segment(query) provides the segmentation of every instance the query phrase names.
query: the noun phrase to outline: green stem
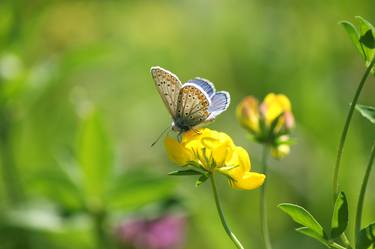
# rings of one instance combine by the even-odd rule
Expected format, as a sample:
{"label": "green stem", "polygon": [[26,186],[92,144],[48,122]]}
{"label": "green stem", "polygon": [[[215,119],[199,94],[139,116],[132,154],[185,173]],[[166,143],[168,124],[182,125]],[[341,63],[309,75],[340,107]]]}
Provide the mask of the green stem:
{"label": "green stem", "polygon": [[[344,146],[349,128],[350,124],[354,111],[356,105],[361,92],[366,81],[375,63],[375,57],[374,57],[364,73],[356,91],[349,109],[343,130],[341,135],[334,171],[333,182],[333,201],[335,201],[337,196],[339,193],[339,185],[338,181],[339,175],[340,165],[343,152]],[[350,243],[345,233],[343,233],[340,237],[344,244],[350,248],[351,248]]]}
{"label": "green stem", "polygon": [[[264,247],[267,249],[272,249],[271,241],[270,239],[268,227],[267,209],[266,194],[266,187],[267,185],[266,180],[260,190],[260,210],[261,228],[262,238],[263,236]],[[264,145],[262,155],[262,162],[261,160],[262,168],[262,172],[263,174],[267,174],[268,169],[267,168],[267,159],[269,150],[267,145]]]}
{"label": "green stem", "polygon": [[[19,203],[22,199],[22,192],[16,167],[15,159],[13,153],[11,135],[11,128],[12,126],[9,112],[6,108],[2,107],[0,110],[0,150],[1,164],[1,168],[5,191],[10,204],[15,205]],[[0,91],[2,90],[0,87]]]}
{"label": "green stem", "polygon": [[99,211],[95,211],[97,212],[92,212],[91,215],[93,221],[94,227],[94,235],[97,241],[97,248],[99,249],[108,248],[109,244],[108,245],[108,240],[107,235],[105,229],[105,224],[106,216],[105,212]]}
{"label": "green stem", "polygon": [[333,183],[333,191],[334,193],[333,197],[333,201],[335,201],[337,196],[339,192],[339,185],[338,181],[340,165],[343,152],[343,150],[346,138],[349,128],[353,113],[362,89],[375,63],[375,55],[370,64],[367,68],[359,84],[352,101],[345,123],[344,128],[341,135],[338,151],[336,161],[334,172]]}
{"label": "green stem", "polygon": [[363,179],[359,197],[357,207],[356,219],[355,224],[355,234],[356,238],[358,237],[361,227],[361,223],[363,208],[364,200],[368,183],[369,178],[374,160],[375,156],[375,140],[371,150],[370,159]]}
{"label": "green stem", "polygon": [[221,206],[218,195],[215,182],[214,173],[211,173],[210,176],[211,184],[214,197],[217,210],[219,214],[221,222],[227,234],[233,242],[238,249],[244,249],[244,248],[241,243],[230,229],[227,224]]}

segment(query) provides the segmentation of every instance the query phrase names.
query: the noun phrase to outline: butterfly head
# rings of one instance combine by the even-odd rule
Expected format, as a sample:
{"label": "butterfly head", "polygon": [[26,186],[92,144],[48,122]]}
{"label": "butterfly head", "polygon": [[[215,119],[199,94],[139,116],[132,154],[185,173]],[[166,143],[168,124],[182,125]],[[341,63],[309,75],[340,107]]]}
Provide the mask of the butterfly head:
{"label": "butterfly head", "polygon": [[181,133],[185,132],[191,129],[191,127],[184,126],[182,123],[177,120],[173,122],[172,121],[171,128],[172,130],[176,132]]}

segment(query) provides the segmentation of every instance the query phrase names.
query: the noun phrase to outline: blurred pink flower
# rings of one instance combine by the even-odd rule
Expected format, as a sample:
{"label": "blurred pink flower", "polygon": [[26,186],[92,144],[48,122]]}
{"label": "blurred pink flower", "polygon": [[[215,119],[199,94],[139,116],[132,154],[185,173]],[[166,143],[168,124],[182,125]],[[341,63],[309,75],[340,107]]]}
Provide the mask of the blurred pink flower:
{"label": "blurred pink flower", "polygon": [[136,218],[125,221],[118,227],[117,234],[121,243],[132,246],[136,249],[174,249],[181,248],[184,241],[186,220],[184,216],[180,215],[165,215],[160,217],[152,219]]}

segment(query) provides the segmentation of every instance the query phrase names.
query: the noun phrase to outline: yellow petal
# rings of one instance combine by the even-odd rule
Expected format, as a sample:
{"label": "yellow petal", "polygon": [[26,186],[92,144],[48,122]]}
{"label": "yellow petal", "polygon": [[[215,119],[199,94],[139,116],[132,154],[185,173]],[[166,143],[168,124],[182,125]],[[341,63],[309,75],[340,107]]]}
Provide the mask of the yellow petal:
{"label": "yellow petal", "polygon": [[233,149],[230,158],[225,161],[225,166],[229,166],[219,170],[222,173],[228,175],[235,179],[242,176],[244,173],[250,171],[251,167],[250,159],[249,155],[246,150],[239,146],[235,146],[237,147],[233,147]]}
{"label": "yellow petal", "polygon": [[186,132],[183,133],[182,138],[182,143],[185,143],[194,140],[200,139],[200,138],[204,132],[205,133],[206,128],[199,128],[201,129],[194,130],[190,130]]}
{"label": "yellow petal", "polygon": [[266,177],[264,174],[257,173],[253,172],[247,172],[240,177],[236,179],[234,180],[236,181],[231,181],[231,185],[233,188],[245,190],[250,190],[255,189],[259,187],[263,184]]}
{"label": "yellow petal", "polygon": [[225,161],[227,158],[227,156],[230,152],[231,148],[226,144],[222,144],[222,145],[216,148],[212,151],[212,155],[213,159],[215,162],[217,167],[221,167],[224,166],[225,162]]}
{"label": "yellow petal", "polygon": [[[265,119],[267,125],[270,125],[274,119],[276,119],[281,113],[286,112],[291,112],[291,104],[289,100],[286,95],[281,94],[277,94],[271,93],[267,95],[262,103],[262,109]],[[283,118],[282,123],[286,122]]]}
{"label": "yellow petal", "polygon": [[222,145],[223,144],[227,144],[231,146],[235,145],[234,144],[231,138],[226,134],[222,132],[218,132],[213,130],[207,129],[204,130],[206,131],[202,134],[201,139],[203,145],[208,148],[213,149]]}
{"label": "yellow petal", "polygon": [[237,118],[242,126],[245,128],[250,130],[250,132],[257,133],[259,132],[259,118],[260,120],[259,107],[258,100],[255,98],[251,96],[246,96],[240,103],[237,107],[236,110],[236,114]]}
{"label": "yellow petal", "polygon": [[166,137],[165,142],[165,148],[170,159],[172,161],[179,165],[183,166],[184,165],[189,161],[194,160],[192,151],[186,148],[181,144],[177,141],[169,137]]}

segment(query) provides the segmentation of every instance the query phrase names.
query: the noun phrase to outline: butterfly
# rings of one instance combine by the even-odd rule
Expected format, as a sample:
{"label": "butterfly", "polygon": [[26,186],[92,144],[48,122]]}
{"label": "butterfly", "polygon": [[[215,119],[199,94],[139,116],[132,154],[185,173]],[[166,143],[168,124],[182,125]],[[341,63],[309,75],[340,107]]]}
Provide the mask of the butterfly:
{"label": "butterfly", "polygon": [[176,75],[167,70],[157,66],[151,68],[151,74],[154,80],[157,89],[165,105],[171,116],[173,121],[171,125],[172,130],[178,132],[177,138],[180,142],[183,133],[210,122],[214,121],[216,117],[227,109],[230,103],[230,96],[228,92],[224,91],[220,91],[216,92],[214,86],[210,81],[198,77],[188,81],[187,83],[182,84]]}

